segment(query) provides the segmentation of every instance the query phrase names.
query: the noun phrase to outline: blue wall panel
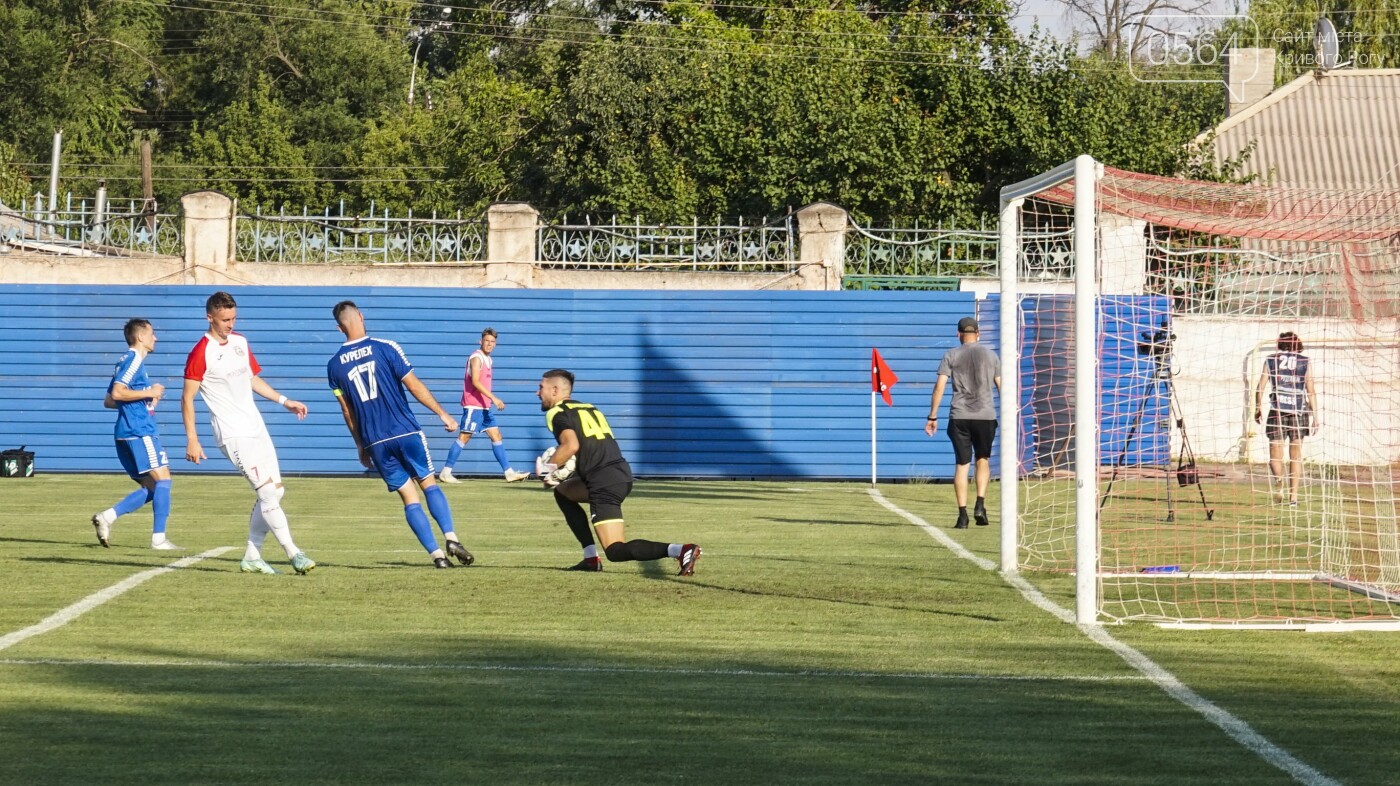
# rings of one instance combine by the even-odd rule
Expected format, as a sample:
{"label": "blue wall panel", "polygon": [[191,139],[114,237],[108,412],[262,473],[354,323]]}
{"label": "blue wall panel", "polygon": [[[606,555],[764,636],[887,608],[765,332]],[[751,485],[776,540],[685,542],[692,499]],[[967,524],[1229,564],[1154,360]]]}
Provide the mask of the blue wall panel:
{"label": "blue wall panel", "polygon": [[[1169,455],[1168,388],[1163,376],[1170,368],[1169,358],[1138,354],[1137,347],[1143,336],[1169,324],[1169,309],[1165,296],[1106,296],[1099,299],[1099,345],[1100,422],[1099,459],[1101,464],[1165,465]],[[1073,471],[1075,458],[1072,444],[1074,417],[1073,297],[1066,295],[1038,295],[1022,298],[1021,427],[1026,435],[1022,471]]]}
{"label": "blue wall panel", "polygon": [[[978,311],[971,293],[941,292],[693,292],[274,287],[229,288],[240,303],[237,330],[247,336],[269,383],[312,408],[302,423],[270,402],[260,402],[285,472],[337,474],[362,472],[325,378],[325,363],[343,341],[329,313],[334,302],[348,297],[362,306],[371,334],[399,341],[434,395],[456,415],[466,357],[476,346],[480,329],[489,324],[501,333],[495,356],[495,393],[508,404],[500,419],[510,457],[517,468],[532,467],[534,456],[551,443],[534,395],[541,371],[559,365],[578,375],[576,397],[602,407],[635,470],[642,476],[868,478],[870,348],[878,347],[901,381],[893,390],[896,407],[878,406],[881,477],[950,476],[952,452],[943,434],[930,441],[922,432],[934,376],[942,353],[956,344],[956,320],[976,312],[984,325],[984,339],[995,348],[995,309]],[[37,453],[39,471],[115,471],[117,467],[111,443],[112,412],[100,406],[113,365],[124,349],[120,326],[133,315],[153,320],[159,341],[148,371],[170,390],[157,411],[162,438],[176,472],[197,470],[183,459],[185,441],[178,408],[184,357],[207,328],[203,306],[210,287],[0,286],[0,449],[26,444]],[[458,463],[459,474],[498,474],[484,436],[478,436]],[[212,442],[205,408],[196,404],[201,439],[212,458],[197,471],[232,471]],[[423,408],[415,406],[440,462],[452,440]]]}

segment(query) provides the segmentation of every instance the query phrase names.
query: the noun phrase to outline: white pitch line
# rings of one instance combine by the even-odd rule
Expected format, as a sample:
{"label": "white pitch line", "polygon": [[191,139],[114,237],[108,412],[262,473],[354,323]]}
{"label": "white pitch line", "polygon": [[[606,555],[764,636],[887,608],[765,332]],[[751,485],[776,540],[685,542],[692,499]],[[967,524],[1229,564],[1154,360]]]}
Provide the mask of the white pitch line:
{"label": "white pitch line", "polygon": [[162,574],[192,565],[204,559],[218,556],[236,548],[231,546],[225,546],[177,560],[169,565],[140,572],[104,589],[100,590],[30,626],[0,637],[0,650],[4,650],[28,639],[61,627],[87,612]]}
{"label": "white pitch line", "polygon": [[[1296,780],[1309,786],[1341,786],[1339,782],[1327,776],[1267,739],[1242,720],[1200,695],[1141,652],[1109,635],[1100,624],[1076,625],[1090,640],[1113,652],[1170,696],[1196,712],[1221,729],[1232,739]],[[997,566],[988,560],[978,557],[921,518],[900,508],[887,500],[876,488],[867,491],[882,506],[920,527],[941,543],[947,545],[958,556],[973,562],[985,570],[994,570]],[[1052,601],[1022,577],[1014,574],[1001,573],[1002,577],[1034,605],[1071,624],[1075,624],[1075,614]]]}
{"label": "white pitch line", "polygon": [[83,666],[158,668],[203,668],[220,669],[267,668],[347,670],[445,671],[547,673],[619,674],[779,678],[886,679],[898,680],[992,682],[1084,682],[1093,683],[1146,681],[1144,677],[1132,675],[1109,676],[1097,675],[997,675],[926,672],[883,672],[824,670],[781,671],[771,670],[615,667],[446,663],[413,664],[409,663],[288,661],[152,660],[140,661],[89,659],[0,659],[0,666]]}

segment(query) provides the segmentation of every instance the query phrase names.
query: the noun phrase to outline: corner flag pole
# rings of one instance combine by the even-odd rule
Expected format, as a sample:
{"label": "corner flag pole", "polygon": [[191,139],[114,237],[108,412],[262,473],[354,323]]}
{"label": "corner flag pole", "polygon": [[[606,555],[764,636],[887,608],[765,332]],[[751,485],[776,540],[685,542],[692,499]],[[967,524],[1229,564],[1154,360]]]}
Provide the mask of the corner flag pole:
{"label": "corner flag pole", "polygon": [[877,477],[877,449],[876,394],[880,395],[888,405],[893,406],[890,388],[899,380],[880,355],[878,349],[872,349],[871,368],[871,480],[872,488],[876,485]]}
{"label": "corner flag pole", "polygon": [[877,432],[876,401],[877,394],[873,389],[870,396],[871,416],[871,482],[872,488],[876,486],[877,470],[877,442],[876,438]]}

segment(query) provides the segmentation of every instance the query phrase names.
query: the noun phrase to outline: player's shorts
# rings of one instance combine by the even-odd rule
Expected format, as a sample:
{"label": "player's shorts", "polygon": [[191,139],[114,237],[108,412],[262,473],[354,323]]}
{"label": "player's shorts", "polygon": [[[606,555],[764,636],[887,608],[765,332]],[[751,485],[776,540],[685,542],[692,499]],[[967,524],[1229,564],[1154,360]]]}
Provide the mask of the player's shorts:
{"label": "player's shorts", "polygon": [[368,449],[374,465],[390,491],[396,491],[415,479],[425,479],[435,474],[426,437],[422,430],[369,445]]}
{"label": "player's shorts", "polygon": [[1271,410],[1268,415],[1265,426],[1265,433],[1268,440],[1273,441],[1289,440],[1294,441],[1300,441],[1311,434],[1309,413],[1303,412],[1293,413]]}
{"label": "player's shorts", "polygon": [[462,434],[474,434],[482,430],[498,428],[497,420],[493,410],[488,407],[484,408],[478,407],[466,407],[463,412],[459,429]]}
{"label": "player's shorts", "polygon": [[956,465],[972,464],[974,456],[978,459],[990,459],[998,425],[996,420],[964,419],[950,419],[948,427],[948,436],[954,447]]}
{"label": "player's shorts", "polygon": [[158,436],[146,436],[127,439],[116,440],[116,451],[122,467],[133,480],[140,482],[141,476],[157,468],[170,466],[167,455],[161,444]]}
{"label": "player's shorts", "polygon": [[220,450],[240,472],[250,484],[252,488],[256,489],[270,482],[276,483],[281,481],[279,462],[270,436],[265,434],[257,437],[231,438],[220,445]]}
{"label": "player's shorts", "polygon": [[592,472],[586,478],[582,478],[588,491],[591,521],[594,523],[623,518],[621,505],[632,489],[633,479],[629,466],[625,462],[602,467]]}

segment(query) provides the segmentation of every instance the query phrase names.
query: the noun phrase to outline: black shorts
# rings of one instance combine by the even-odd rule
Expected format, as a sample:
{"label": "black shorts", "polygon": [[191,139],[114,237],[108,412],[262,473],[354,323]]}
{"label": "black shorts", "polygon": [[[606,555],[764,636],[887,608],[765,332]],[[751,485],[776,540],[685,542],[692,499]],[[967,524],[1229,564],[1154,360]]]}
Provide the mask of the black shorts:
{"label": "black shorts", "polygon": [[623,518],[621,506],[633,487],[633,479],[628,466],[615,464],[602,467],[582,479],[588,492],[591,522],[595,524],[599,522]]}
{"label": "black shorts", "polygon": [[1282,412],[1275,410],[1271,410],[1268,415],[1265,426],[1265,433],[1268,440],[1273,441],[1289,440],[1294,441],[1300,441],[1311,434],[1311,418],[1307,412],[1295,413]]}
{"label": "black shorts", "polygon": [[949,419],[948,436],[954,447],[956,465],[972,464],[974,456],[978,459],[990,459],[998,425],[996,420],[958,419]]}

